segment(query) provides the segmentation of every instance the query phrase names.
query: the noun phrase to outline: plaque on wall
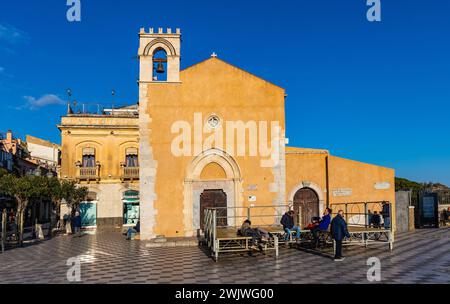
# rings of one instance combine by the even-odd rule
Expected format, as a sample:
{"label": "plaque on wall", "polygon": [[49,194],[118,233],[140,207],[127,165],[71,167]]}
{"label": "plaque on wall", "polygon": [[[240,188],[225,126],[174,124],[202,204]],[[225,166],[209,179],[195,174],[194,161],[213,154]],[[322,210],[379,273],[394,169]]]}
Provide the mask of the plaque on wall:
{"label": "plaque on wall", "polygon": [[375,183],[374,188],[377,190],[386,190],[391,188],[391,184],[388,182],[378,182],[380,183]]}
{"label": "plaque on wall", "polygon": [[258,185],[254,184],[250,184],[249,186],[248,184],[247,191],[257,191],[258,189]]}
{"label": "plaque on wall", "polygon": [[256,202],[257,198],[256,196],[249,196],[248,199],[249,202]]}
{"label": "plaque on wall", "polygon": [[334,197],[351,196],[352,194],[352,189],[350,188],[341,188],[337,189],[333,189],[333,195]]}

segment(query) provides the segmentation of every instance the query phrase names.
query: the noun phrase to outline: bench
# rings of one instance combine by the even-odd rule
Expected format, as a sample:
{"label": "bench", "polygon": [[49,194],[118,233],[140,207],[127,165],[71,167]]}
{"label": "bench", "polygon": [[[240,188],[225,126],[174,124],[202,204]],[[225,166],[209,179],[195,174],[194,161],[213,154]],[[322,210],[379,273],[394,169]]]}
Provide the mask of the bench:
{"label": "bench", "polygon": [[[211,240],[207,241],[210,245],[213,258],[217,263],[220,253],[233,252],[251,252],[257,249],[252,243],[252,237],[243,236],[239,236],[237,233],[238,229],[233,227],[217,227],[216,230],[215,237]],[[274,227],[257,227],[268,232],[270,236],[268,240],[260,244],[263,251],[267,251],[274,250],[277,258],[278,256],[278,238],[276,234],[279,233],[279,229]]]}

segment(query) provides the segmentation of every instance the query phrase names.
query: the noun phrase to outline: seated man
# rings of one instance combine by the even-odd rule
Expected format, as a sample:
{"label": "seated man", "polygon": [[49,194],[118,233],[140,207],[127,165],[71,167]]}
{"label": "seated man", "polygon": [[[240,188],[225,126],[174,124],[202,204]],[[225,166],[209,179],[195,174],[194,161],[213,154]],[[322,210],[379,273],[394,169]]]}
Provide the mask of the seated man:
{"label": "seated man", "polygon": [[256,228],[252,228],[251,225],[251,221],[247,219],[248,220],[245,220],[240,229],[238,232],[241,236],[247,237],[251,237],[252,239],[252,245],[257,246],[262,251],[263,247],[262,247],[261,243],[269,238],[269,236],[267,232],[263,230]]}
{"label": "seated man", "polygon": [[323,216],[318,225],[311,230],[312,235],[313,233],[314,243],[317,248],[319,241],[319,235],[318,237],[319,232],[324,231],[328,231],[330,223],[331,223],[331,217],[332,211],[330,208],[326,208],[324,212]]}
{"label": "seated man", "polygon": [[280,223],[282,224],[284,232],[285,231],[286,232],[285,241],[289,241],[291,236],[291,231],[295,231],[296,232],[295,239],[298,241],[300,238],[301,231],[300,227],[294,225],[294,214],[295,214],[293,210],[291,210],[286,213],[283,216]]}
{"label": "seated man", "polygon": [[140,221],[139,219],[135,227],[130,227],[127,232],[127,240],[130,240],[134,238],[137,233],[140,233]]}
{"label": "seated man", "polygon": [[375,228],[380,228],[381,226],[381,218],[380,214],[376,211],[374,211],[374,213],[371,218],[371,222],[369,223],[371,227],[373,226]]}

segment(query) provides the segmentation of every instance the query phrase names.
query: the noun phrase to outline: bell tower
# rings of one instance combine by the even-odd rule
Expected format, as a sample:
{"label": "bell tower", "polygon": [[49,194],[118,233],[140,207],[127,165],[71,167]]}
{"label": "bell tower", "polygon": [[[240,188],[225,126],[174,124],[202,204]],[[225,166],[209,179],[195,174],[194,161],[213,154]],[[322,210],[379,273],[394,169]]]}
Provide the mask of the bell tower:
{"label": "bell tower", "polygon": [[141,28],[139,33],[140,43],[138,54],[140,62],[140,82],[179,82],[180,64],[180,51],[181,33],[179,28],[173,33],[171,28],[169,28],[165,31],[159,27],[157,32],[151,27],[147,33],[144,28]]}

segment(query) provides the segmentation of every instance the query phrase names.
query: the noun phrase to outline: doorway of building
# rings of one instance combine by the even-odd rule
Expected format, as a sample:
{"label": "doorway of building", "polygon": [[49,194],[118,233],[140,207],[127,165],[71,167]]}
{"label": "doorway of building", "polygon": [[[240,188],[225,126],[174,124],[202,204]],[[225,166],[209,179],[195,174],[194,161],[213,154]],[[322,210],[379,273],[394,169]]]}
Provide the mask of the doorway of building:
{"label": "doorway of building", "polygon": [[227,226],[227,196],[225,192],[221,189],[218,190],[204,190],[200,197],[200,227],[202,231],[204,228],[204,216],[205,212],[204,212],[206,208],[219,208],[217,211],[217,226]]}
{"label": "doorway of building", "polygon": [[319,199],[317,193],[313,190],[309,188],[302,188],[296,192],[293,202],[294,207],[296,224],[303,228],[307,226],[311,221],[313,217],[319,217]]}

